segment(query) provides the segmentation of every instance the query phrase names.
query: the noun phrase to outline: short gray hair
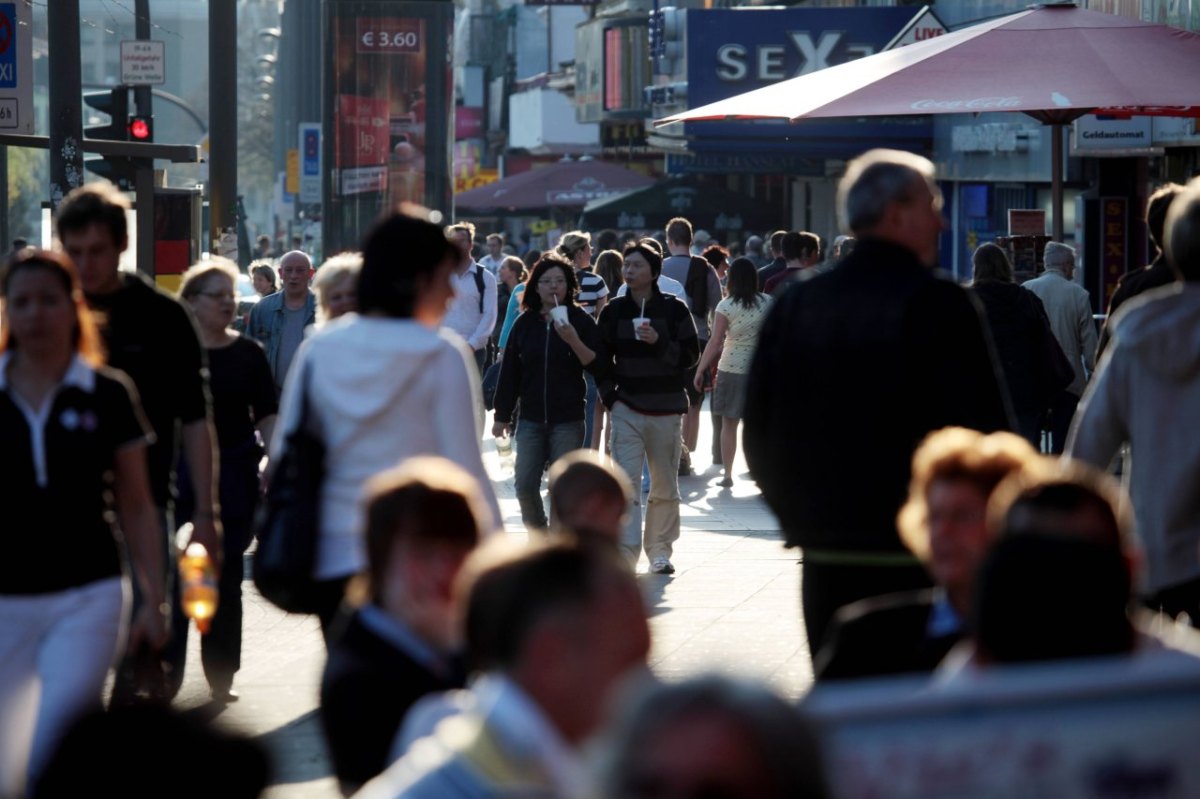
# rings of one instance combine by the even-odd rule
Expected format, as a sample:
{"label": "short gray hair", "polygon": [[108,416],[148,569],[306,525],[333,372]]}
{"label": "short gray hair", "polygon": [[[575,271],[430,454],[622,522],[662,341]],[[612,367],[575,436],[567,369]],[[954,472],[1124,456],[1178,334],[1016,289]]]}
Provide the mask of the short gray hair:
{"label": "short gray hair", "polygon": [[934,165],[928,159],[908,152],[888,149],[874,149],[851,161],[838,187],[837,201],[842,227],[858,235],[868,232],[881,222],[890,203],[906,199],[911,194],[915,181],[924,180],[933,191],[935,172]]}
{"label": "short gray hair", "polygon": [[775,789],[774,796],[822,799],[831,795],[827,785],[819,743],[813,728],[801,711],[759,684],[720,676],[705,676],[674,684],[657,684],[635,697],[610,733],[609,747],[602,763],[602,796],[629,796],[628,781],[638,775],[637,765],[641,756],[670,724],[701,714],[712,714],[724,717],[749,739],[750,746],[757,751],[768,772],[766,776]]}
{"label": "short gray hair", "polygon": [[1075,263],[1076,251],[1073,247],[1059,242],[1048,242],[1045,246],[1043,256],[1043,264],[1046,269],[1053,269],[1057,271]]}

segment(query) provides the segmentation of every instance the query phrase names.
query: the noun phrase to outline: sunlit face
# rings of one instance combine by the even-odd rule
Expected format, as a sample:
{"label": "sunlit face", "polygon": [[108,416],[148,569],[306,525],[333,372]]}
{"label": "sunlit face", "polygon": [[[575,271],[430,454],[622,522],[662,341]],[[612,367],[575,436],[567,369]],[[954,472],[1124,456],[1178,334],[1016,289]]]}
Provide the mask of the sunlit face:
{"label": "sunlit face", "polygon": [[292,296],[296,296],[307,291],[313,272],[310,260],[301,255],[293,255],[282,260],[279,267],[279,271],[284,292]]}
{"label": "sunlit face", "polygon": [[556,305],[562,305],[566,304],[567,286],[567,279],[561,267],[554,266],[547,269],[537,281],[536,290],[541,301],[543,311],[547,311]]}
{"label": "sunlit face", "polygon": [[49,268],[29,268],[20,270],[12,276],[4,309],[5,319],[13,342],[17,344],[19,350],[50,355],[64,356],[70,352],[77,322],[75,303],[57,276]]}
{"label": "sunlit face", "polygon": [[589,266],[591,262],[592,250],[590,243],[586,243],[575,255],[574,260],[574,265],[576,269],[582,269]]}
{"label": "sunlit face", "polygon": [[128,241],[115,241],[109,228],[98,222],[82,229],[65,233],[62,240],[63,248],[77,267],[81,287],[85,294],[97,295],[111,293],[120,287],[119,269],[120,257]]}
{"label": "sunlit face", "polygon": [[214,331],[222,330],[231,324],[236,313],[237,299],[233,281],[225,275],[213,275],[206,280],[200,291],[187,300],[195,315],[197,322],[202,329]]}
{"label": "sunlit face", "polygon": [[267,296],[275,291],[274,283],[264,275],[254,272],[252,279],[252,285],[256,292],[261,296]]}
{"label": "sunlit face", "polygon": [[322,295],[322,300],[326,310],[327,319],[334,319],[357,310],[357,289],[356,277],[348,273],[325,289]]}
{"label": "sunlit face", "polygon": [[926,494],[930,543],[930,569],[936,582],[953,593],[967,589],[972,585],[975,572],[987,548],[990,539],[986,524],[987,494],[970,481],[959,479],[934,479],[929,485]]}
{"label": "sunlit face", "polygon": [[512,285],[515,279],[513,273],[506,264],[502,263],[497,270],[497,276],[499,280],[508,285]]}
{"label": "sunlit face", "polygon": [[625,282],[631,291],[644,289],[650,286],[654,278],[650,264],[642,254],[636,251],[624,256],[623,273]]}

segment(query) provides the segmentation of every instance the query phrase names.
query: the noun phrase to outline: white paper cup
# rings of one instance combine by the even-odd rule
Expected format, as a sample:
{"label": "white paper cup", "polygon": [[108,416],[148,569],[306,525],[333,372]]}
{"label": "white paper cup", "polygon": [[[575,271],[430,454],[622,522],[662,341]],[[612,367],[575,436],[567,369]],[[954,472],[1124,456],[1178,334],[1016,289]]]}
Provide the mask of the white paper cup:
{"label": "white paper cup", "polygon": [[635,336],[640,337],[639,333],[642,327],[650,325],[650,319],[646,317],[637,317],[632,320]]}
{"label": "white paper cup", "polygon": [[551,319],[555,324],[560,326],[568,324],[568,308],[562,305],[549,308],[549,314]]}

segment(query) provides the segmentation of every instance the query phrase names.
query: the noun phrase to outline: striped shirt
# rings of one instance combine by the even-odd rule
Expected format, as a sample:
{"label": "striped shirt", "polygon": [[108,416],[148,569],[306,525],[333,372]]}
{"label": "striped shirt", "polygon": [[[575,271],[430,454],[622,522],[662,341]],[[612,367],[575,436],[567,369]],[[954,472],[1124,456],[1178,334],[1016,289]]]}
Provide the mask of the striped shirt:
{"label": "striped shirt", "polygon": [[596,316],[596,307],[599,299],[608,296],[609,291],[603,278],[589,269],[575,271],[580,285],[577,300],[578,304],[594,317]]}
{"label": "striped shirt", "polygon": [[688,410],[689,402],[684,390],[684,371],[697,363],[699,346],[694,322],[687,306],[678,299],[656,292],[645,302],[645,314],[658,334],[658,340],[653,344],[638,341],[631,321],[642,313],[639,305],[629,296],[616,298],[607,304],[601,313],[599,324],[605,362],[597,371],[600,394],[609,409],[619,400],[638,413],[653,415],[683,414]]}

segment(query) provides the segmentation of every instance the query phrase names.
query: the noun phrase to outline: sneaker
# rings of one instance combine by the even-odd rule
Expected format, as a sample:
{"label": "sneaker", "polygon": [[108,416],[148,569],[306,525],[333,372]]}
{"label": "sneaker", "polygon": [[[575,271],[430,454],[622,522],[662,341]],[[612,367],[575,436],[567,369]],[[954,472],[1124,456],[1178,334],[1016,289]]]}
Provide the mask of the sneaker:
{"label": "sneaker", "polygon": [[675,568],[671,563],[668,558],[660,556],[653,559],[651,566],[651,572],[655,574],[675,574]]}

